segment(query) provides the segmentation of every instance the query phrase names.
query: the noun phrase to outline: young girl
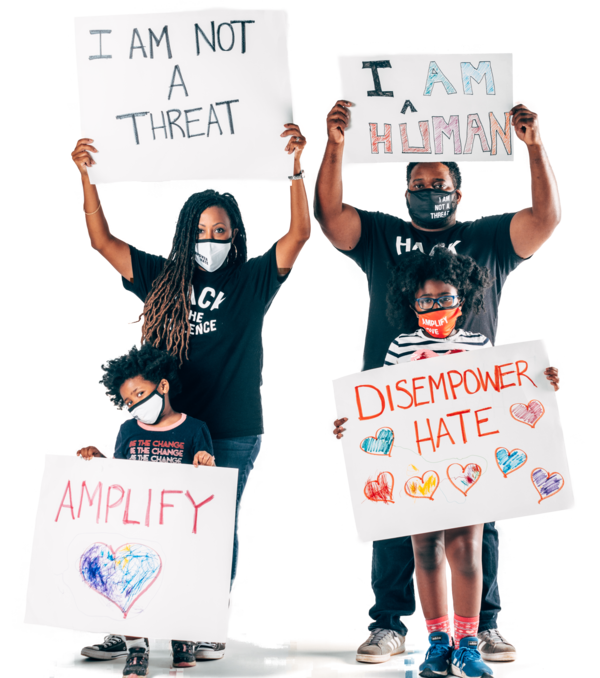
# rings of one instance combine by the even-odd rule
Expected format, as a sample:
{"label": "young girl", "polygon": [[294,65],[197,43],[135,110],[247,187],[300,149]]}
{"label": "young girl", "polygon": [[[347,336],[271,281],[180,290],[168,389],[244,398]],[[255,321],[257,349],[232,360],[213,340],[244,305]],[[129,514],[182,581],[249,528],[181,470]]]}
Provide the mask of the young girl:
{"label": "young girl", "polygon": [[[429,634],[430,645],[423,664],[419,668],[421,677],[430,678],[451,674],[465,678],[484,678],[492,676],[492,670],[482,661],[479,651],[477,634],[482,591],[482,546],[483,524],[412,535],[418,590]],[[469,257],[453,253],[445,248],[437,248],[430,257],[416,253],[395,270],[389,284],[387,315],[393,325],[407,329],[418,328],[414,332],[400,335],[391,343],[384,364],[389,365],[491,346],[489,339],[481,334],[463,331],[460,327],[465,317],[472,313],[477,314],[484,310],[484,292],[491,284],[488,270],[479,266]],[[454,633],[451,628],[448,613],[446,578],[446,558],[451,568],[454,617]],[[544,372],[557,391],[558,371],[550,366]],[[334,435],[341,439],[347,417],[335,421]]]}
{"label": "young girl", "polygon": [[[141,349],[133,347],[129,353],[103,365],[104,375],[102,381],[113,403],[120,409],[125,405],[133,418],[127,421],[120,427],[115,446],[114,458],[157,462],[215,466],[211,437],[205,423],[174,410],[169,400],[181,390],[178,374],[177,360],[171,355],[144,343]],[[148,639],[110,634],[101,644],[85,647],[80,654],[95,659],[103,659],[127,656],[123,676],[146,676],[148,672]],[[172,640],[173,668],[185,668],[195,666],[195,643],[191,641],[180,641]],[[149,448],[136,445],[144,432],[160,432],[161,445]],[[76,453],[86,460],[104,456],[95,446],[86,446]]]}

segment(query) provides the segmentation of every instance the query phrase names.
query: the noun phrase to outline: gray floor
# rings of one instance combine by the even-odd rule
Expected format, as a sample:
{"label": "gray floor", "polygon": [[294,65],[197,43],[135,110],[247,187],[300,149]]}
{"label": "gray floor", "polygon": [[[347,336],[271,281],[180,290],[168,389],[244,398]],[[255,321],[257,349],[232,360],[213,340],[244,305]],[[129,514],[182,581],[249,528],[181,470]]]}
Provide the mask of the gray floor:
{"label": "gray floor", "polygon": [[[406,673],[405,661],[410,662],[409,653],[414,646],[414,639],[409,635],[406,652],[383,664],[364,664],[356,662],[356,649],[361,642],[357,640],[337,640],[333,638],[294,638],[281,641],[272,646],[259,641],[230,636],[224,659],[199,661],[194,668],[182,669],[171,669],[171,658],[170,645],[165,641],[150,642],[150,667],[147,678],[193,678],[197,676],[208,678],[243,676],[249,678],[256,676],[260,678],[295,678],[303,675],[312,678],[323,678],[340,675],[340,671],[353,672],[378,671],[378,675],[384,675],[396,678],[416,678],[415,670]],[[48,664],[56,671],[65,670],[78,671],[80,675],[119,676],[125,664],[125,659],[118,659],[108,662],[86,659],[76,651],[62,654],[60,659],[49,659]],[[521,647],[521,663],[494,663],[497,678],[507,678],[542,665],[545,661],[524,659],[524,647]]]}

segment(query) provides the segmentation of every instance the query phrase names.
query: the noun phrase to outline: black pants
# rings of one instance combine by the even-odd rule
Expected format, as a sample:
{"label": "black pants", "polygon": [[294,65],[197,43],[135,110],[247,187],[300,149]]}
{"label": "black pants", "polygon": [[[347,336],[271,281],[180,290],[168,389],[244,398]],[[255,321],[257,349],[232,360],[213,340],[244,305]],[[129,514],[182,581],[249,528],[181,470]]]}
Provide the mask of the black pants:
{"label": "black pants", "polygon": [[[375,604],[368,612],[373,620],[368,629],[381,628],[392,629],[405,636],[408,628],[401,622],[401,617],[412,615],[415,611],[415,595],[413,579],[414,567],[414,558],[411,537],[404,537],[373,542],[372,577],[372,588],[375,595]],[[482,556],[483,574],[483,584],[479,631],[497,628],[497,616],[501,608],[497,579],[499,550],[498,545],[498,533],[493,522],[484,524]]]}

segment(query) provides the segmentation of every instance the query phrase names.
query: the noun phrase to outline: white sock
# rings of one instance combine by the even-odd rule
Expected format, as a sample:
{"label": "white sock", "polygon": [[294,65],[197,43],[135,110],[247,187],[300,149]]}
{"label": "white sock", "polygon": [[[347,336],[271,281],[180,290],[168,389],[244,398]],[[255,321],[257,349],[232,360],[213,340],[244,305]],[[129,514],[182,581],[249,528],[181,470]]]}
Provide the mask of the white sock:
{"label": "white sock", "polygon": [[135,647],[139,647],[144,649],[148,649],[148,645],[145,638],[140,638],[138,639],[130,640],[126,640],[126,645],[128,650]]}

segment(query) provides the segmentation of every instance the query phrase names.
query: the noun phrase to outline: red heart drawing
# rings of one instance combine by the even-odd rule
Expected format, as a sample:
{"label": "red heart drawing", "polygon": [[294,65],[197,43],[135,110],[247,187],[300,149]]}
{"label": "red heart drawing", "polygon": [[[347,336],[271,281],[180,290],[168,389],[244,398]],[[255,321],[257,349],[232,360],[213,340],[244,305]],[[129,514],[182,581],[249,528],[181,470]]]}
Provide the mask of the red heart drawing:
{"label": "red heart drawing", "polygon": [[383,472],[378,475],[376,480],[369,478],[364,488],[364,493],[368,500],[375,502],[394,503],[392,499],[392,495],[394,484],[394,478],[392,474],[388,472]]}
{"label": "red heart drawing", "polygon": [[527,405],[520,403],[513,404],[510,408],[511,415],[515,420],[528,425],[533,428],[539,420],[544,415],[545,411],[544,407],[540,401],[536,400],[531,400]]}
{"label": "red heart drawing", "polygon": [[458,463],[454,463],[447,467],[447,476],[453,486],[461,492],[466,497],[468,492],[473,488],[480,478],[482,473],[482,469],[478,464],[472,463],[463,466]]}
{"label": "red heart drawing", "polygon": [[407,495],[413,498],[425,498],[433,500],[433,496],[439,485],[439,475],[434,471],[426,471],[421,478],[417,476],[412,477],[405,483],[404,490]]}

